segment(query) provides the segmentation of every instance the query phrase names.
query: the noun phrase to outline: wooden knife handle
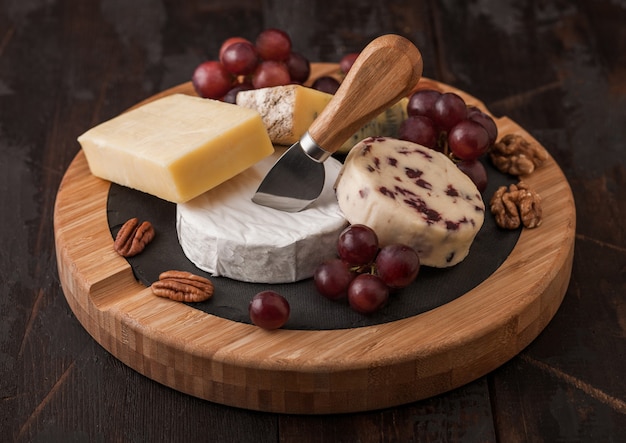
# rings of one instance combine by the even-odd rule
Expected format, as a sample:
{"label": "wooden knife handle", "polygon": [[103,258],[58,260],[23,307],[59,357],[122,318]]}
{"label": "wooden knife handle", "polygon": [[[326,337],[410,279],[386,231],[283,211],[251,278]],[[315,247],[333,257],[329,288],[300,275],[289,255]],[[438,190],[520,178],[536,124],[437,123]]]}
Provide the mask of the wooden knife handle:
{"label": "wooden knife handle", "polygon": [[389,34],[377,38],[364,48],[349,71],[333,98],[312,124],[308,132],[314,141],[324,150],[332,154],[337,151],[344,142],[366,123],[405,96],[414,88],[422,75],[423,65],[421,53],[408,39],[397,35]]}

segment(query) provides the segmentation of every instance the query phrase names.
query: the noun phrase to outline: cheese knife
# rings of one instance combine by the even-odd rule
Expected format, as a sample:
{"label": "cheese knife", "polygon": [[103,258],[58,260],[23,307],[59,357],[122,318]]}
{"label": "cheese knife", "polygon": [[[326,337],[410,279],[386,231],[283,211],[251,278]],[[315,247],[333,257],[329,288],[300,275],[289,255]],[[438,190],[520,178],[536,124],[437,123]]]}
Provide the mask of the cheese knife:
{"label": "cheese knife", "polygon": [[255,203],[288,212],[297,212],[304,209],[319,197],[325,181],[325,172],[323,162],[331,155],[364,124],[411,92],[421,77],[423,66],[421,52],[407,39],[398,35],[388,34],[375,39],[362,50],[332,99],[311,125],[306,133],[280,157],[264,178],[252,199]]}

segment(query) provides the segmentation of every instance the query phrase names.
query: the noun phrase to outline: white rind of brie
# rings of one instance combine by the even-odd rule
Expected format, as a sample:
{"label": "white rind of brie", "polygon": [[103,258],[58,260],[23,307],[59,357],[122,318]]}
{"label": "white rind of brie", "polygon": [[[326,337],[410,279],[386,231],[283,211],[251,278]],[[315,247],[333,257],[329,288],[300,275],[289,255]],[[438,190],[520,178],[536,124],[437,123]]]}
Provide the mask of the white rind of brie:
{"label": "white rind of brie", "polygon": [[275,153],[222,184],[186,203],[178,204],[176,220],[178,240],[187,258],[199,268],[216,276],[222,276],[241,281],[263,283],[290,283],[311,277],[316,267],[325,259],[335,256],[337,238],[347,223],[337,203],[333,186],[341,168],[341,163],[332,158],[325,161],[325,183],[320,197],[304,210],[295,213],[285,212],[256,204],[251,200],[262,180],[285,149],[277,149]]}

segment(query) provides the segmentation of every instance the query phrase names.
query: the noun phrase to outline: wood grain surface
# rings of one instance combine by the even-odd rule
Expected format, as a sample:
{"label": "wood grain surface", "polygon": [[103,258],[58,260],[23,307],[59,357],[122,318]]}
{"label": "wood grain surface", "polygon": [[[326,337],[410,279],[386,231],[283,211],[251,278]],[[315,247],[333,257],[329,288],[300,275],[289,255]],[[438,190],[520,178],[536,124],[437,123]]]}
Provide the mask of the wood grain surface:
{"label": "wood grain surface", "polygon": [[[60,186],[54,213],[57,257],[62,286],[74,314],[94,338],[121,361],[150,378],[178,390],[211,401],[250,409],[283,413],[316,414],[355,412],[396,406],[446,392],[481,377],[510,359],[536,338],[556,312],[565,293],[571,273],[576,219],[573,197],[563,173],[553,159],[523,179],[542,196],[544,221],[537,229],[524,229],[513,251],[492,276],[462,297],[428,312],[402,320],[361,328],[319,331],[280,330],[268,332],[257,327],[216,317],[182,304],[154,296],[149,288],[137,283],[129,264],[115,252],[106,216],[108,183],[91,175],[82,151],[70,166]],[[500,136],[515,132],[533,143],[538,142],[509,118],[496,119]],[[337,64],[312,64],[312,78],[338,74]],[[450,87],[425,78],[418,87],[450,91]],[[164,93],[194,94],[192,86],[187,82]],[[468,104],[483,106],[478,100],[455,88]]]}
{"label": "wood grain surface", "polygon": [[[0,345],[0,440],[13,442],[58,441],[174,442],[179,441],[244,442],[556,442],[618,442],[626,433],[626,303],[626,199],[622,198],[626,182],[626,7],[622,1],[597,0],[522,2],[504,1],[442,2],[427,0],[381,2],[348,0],[190,1],[6,0],[0,2]],[[404,405],[369,412],[317,415],[278,414],[231,407],[193,397],[158,383],[122,363],[89,335],[69,306],[59,281],[53,223],[54,204],[62,181],[79,150],[76,136],[159,92],[188,81],[197,63],[215,57],[222,40],[235,34],[251,38],[266,27],[280,27],[290,32],[294,48],[312,60],[336,63],[347,52],[358,51],[379,34],[398,33],[410,39],[423,53],[424,75],[478,96],[496,116],[507,115],[545,146],[566,176],[576,203],[575,251],[571,277],[562,305],[540,335],[514,357],[490,373],[451,391]]]}

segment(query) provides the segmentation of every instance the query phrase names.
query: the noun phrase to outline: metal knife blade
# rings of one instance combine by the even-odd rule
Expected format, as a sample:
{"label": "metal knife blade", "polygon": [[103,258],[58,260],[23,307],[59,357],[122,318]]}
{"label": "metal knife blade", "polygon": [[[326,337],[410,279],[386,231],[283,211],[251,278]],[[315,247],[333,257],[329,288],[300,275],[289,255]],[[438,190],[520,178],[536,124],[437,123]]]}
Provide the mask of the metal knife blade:
{"label": "metal knife blade", "polygon": [[325,168],[321,161],[317,161],[306,152],[315,148],[311,146],[312,141],[307,133],[301,140],[293,145],[280,157],[266,176],[251,200],[255,203],[288,212],[299,212],[315,201],[322,191],[325,180]]}

